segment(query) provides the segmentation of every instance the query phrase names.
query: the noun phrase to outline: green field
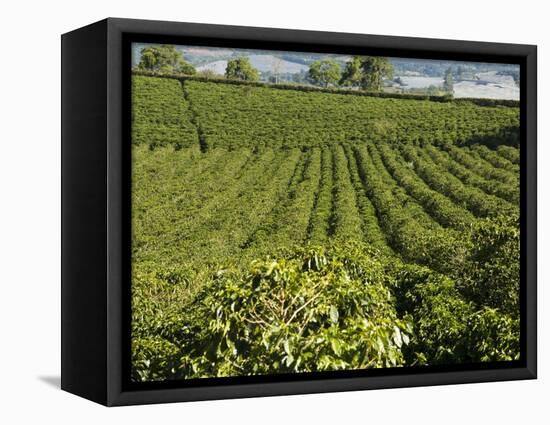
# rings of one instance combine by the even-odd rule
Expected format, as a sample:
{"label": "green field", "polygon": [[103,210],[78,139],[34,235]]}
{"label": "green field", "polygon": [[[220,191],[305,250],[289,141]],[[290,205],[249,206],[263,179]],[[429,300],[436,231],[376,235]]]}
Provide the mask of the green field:
{"label": "green field", "polygon": [[133,179],[132,379],[139,381],[366,368],[466,363],[517,359],[519,355],[519,108],[508,106],[481,106],[469,101],[436,101],[295,90],[249,85],[133,76]]}

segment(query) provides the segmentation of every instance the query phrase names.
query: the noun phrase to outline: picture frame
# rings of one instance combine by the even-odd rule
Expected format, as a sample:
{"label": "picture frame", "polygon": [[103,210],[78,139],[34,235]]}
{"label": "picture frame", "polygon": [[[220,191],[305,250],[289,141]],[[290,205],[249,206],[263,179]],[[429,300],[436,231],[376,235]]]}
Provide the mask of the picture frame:
{"label": "picture frame", "polygon": [[[63,390],[108,406],[345,391],[528,379],[536,379],[537,372],[537,46],[525,45],[384,36],[109,18],[62,35],[62,283],[62,329],[61,386]],[[132,42],[142,42],[292,51],[363,54],[424,59],[440,59],[518,64],[520,68],[520,291],[521,359],[509,362],[489,362],[485,364],[320,372],[297,375],[265,375],[204,379],[191,382],[175,381],[132,383],[130,378],[131,274],[130,120],[130,59]]]}

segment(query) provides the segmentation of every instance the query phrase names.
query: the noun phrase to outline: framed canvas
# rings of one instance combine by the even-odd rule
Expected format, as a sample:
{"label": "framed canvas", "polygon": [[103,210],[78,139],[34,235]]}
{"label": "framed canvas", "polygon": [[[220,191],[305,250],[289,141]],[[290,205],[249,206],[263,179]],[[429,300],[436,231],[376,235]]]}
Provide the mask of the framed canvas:
{"label": "framed canvas", "polygon": [[465,383],[536,378],[536,46],[121,19],[110,18],[62,35],[62,389],[106,405],[119,405]]}

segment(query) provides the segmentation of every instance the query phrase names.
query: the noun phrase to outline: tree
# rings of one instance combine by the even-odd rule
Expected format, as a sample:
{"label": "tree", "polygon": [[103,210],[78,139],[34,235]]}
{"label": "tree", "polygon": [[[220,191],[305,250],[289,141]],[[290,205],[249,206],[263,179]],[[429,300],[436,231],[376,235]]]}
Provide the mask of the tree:
{"label": "tree", "polygon": [[449,93],[453,93],[454,89],[454,84],[453,80],[452,69],[449,67],[446,71],[444,76],[444,80],[443,87],[445,91]]}
{"label": "tree", "polygon": [[361,85],[363,89],[373,91],[381,91],[382,87],[383,79],[386,78],[390,79],[393,78],[393,66],[389,59],[384,57],[366,56],[361,57],[361,66],[362,74]]}
{"label": "tree", "polygon": [[361,57],[356,56],[350,61],[346,62],[346,65],[340,81],[340,85],[347,86],[356,87],[361,86],[361,82],[363,75],[362,68],[362,64]]}
{"label": "tree", "polygon": [[176,49],[174,45],[159,45],[157,46],[151,46],[143,48],[140,53],[141,57],[140,61],[138,65],[138,69],[165,73],[180,73],[190,75],[196,74],[195,68],[189,63],[185,61],[181,52]]}
{"label": "tree", "polygon": [[322,86],[327,87],[331,84],[336,84],[340,81],[341,71],[340,66],[334,60],[330,59],[323,60],[319,60],[314,62],[310,65],[308,76],[311,81],[315,84]]}
{"label": "tree", "polygon": [[366,90],[375,91],[381,91],[384,78],[393,79],[393,66],[388,58],[369,56],[354,56],[351,60],[346,63],[346,67],[342,76],[340,84],[347,86],[359,86]]}
{"label": "tree", "polygon": [[257,81],[259,78],[259,71],[254,68],[247,57],[241,57],[228,61],[225,73],[225,77],[229,79],[235,79],[247,81]]}

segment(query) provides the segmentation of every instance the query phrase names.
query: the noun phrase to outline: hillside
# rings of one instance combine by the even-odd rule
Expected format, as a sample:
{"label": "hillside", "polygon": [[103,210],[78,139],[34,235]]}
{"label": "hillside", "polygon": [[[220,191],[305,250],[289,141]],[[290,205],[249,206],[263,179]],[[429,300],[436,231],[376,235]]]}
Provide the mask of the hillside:
{"label": "hillside", "polygon": [[[518,143],[519,111],[518,107],[480,106],[470,102],[440,102],[278,89],[268,87],[133,76],[133,213],[134,378],[139,380],[409,365],[424,365],[512,359],[519,355],[519,148]],[[313,298],[308,313],[294,329],[288,316],[277,318],[264,310],[279,287],[292,300]],[[376,332],[364,341],[362,358],[351,355],[359,348],[350,341],[338,348],[322,335],[329,331],[341,336],[351,328],[361,333]],[[276,332],[260,324],[263,316],[286,324]],[[339,301],[320,303],[311,286]],[[258,322],[244,334],[234,325],[243,321]],[[254,355],[262,366],[255,371],[247,361]],[[378,326],[364,328],[365,313]],[[272,341],[270,346],[254,345],[260,339]],[[314,360],[305,355],[310,349],[318,353]],[[218,359],[221,366],[212,369],[212,359]],[[364,288],[365,279],[372,282],[372,289]],[[364,307],[349,310],[355,301]]]}

